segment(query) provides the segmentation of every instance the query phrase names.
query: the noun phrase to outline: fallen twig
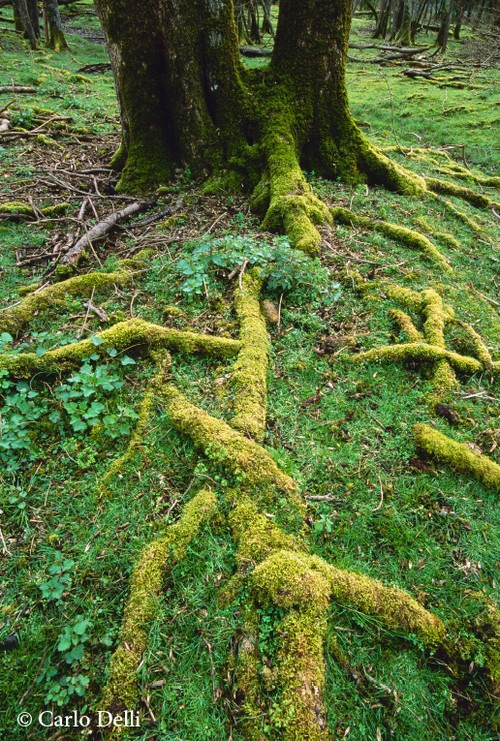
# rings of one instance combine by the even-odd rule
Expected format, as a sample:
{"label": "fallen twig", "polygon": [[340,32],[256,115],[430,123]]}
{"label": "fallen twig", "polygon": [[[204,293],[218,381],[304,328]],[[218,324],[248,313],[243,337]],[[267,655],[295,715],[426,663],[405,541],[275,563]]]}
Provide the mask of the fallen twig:
{"label": "fallen twig", "polygon": [[115,226],[119,222],[129,218],[151,207],[155,201],[148,200],[146,201],[138,201],[110,215],[100,222],[92,227],[89,231],[74,244],[61,259],[61,264],[69,266],[76,265],[86,247],[92,245],[92,242],[102,238],[108,234]]}

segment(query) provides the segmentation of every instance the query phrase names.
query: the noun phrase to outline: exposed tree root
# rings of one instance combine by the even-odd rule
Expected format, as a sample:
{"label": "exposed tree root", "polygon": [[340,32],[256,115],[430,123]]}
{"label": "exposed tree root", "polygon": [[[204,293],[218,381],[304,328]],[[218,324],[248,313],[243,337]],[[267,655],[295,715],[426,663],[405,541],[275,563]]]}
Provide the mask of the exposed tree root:
{"label": "exposed tree root", "polygon": [[450,182],[432,178],[426,178],[426,182],[429,190],[435,193],[455,196],[464,200],[479,208],[490,208],[498,205],[489,198],[471,189],[462,187]]}
{"label": "exposed tree root", "polygon": [[451,271],[450,265],[428,238],[417,232],[396,224],[388,222],[374,220],[367,217],[361,216],[350,210],[344,208],[336,207],[332,209],[334,221],[350,226],[359,226],[366,229],[373,229],[393,239],[402,243],[411,248],[420,250],[424,256],[431,260],[438,262],[446,271]]}
{"label": "exposed tree root", "polygon": [[112,658],[108,677],[101,700],[101,708],[117,713],[122,710],[135,708],[137,699],[137,671],[147,644],[149,625],[155,614],[157,600],[162,591],[166,574],[170,567],[184,558],[188,546],[196,536],[202,523],[214,514],[216,502],[215,495],[206,489],[201,491],[186,504],[179,520],[168,528],[164,534],[144,548],[134,568],[131,580],[130,595],[125,608],[120,637],[120,643]]}
{"label": "exposed tree root", "polygon": [[[409,316],[403,311],[392,309],[389,313],[409,340],[406,344],[397,344],[374,349],[360,353],[352,358],[357,362],[365,362],[383,360],[396,361],[415,360],[431,364],[431,379],[433,390],[429,398],[431,407],[445,400],[451,391],[459,385],[454,370],[471,375],[483,369],[493,370],[494,366],[491,356],[482,339],[472,328],[456,320],[452,306],[443,303],[442,299],[434,289],[426,289],[420,293],[391,284],[386,290],[388,296],[398,301],[419,315],[423,321],[421,332]],[[445,326],[451,323],[456,323],[463,327],[472,341],[476,357],[472,357],[447,350],[445,340]]]}
{"label": "exposed tree root", "polygon": [[[162,347],[189,353],[197,352],[216,357],[231,357],[237,354],[241,346],[239,342],[231,339],[166,328],[137,318],[133,318],[96,334],[101,349],[114,348],[120,351],[124,350],[157,349]],[[96,345],[90,338],[76,343],[48,351],[40,357],[33,353],[20,353],[16,355],[7,353],[0,354],[0,369],[8,370],[14,376],[28,378],[38,373],[59,374],[96,352]]]}
{"label": "exposed tree root", "polygon": [[421,217],[414,218],[414,223],[418,226],[421,231],[447,244],[452,249],[459,250],[463,249],[461,244],[450,232],[443,232],[433,228]]}
{"label": "exposed tree root", "polygon": [[226,423],[213,417],[187,400],[172,384],[164,384],[158,391],[159,399],[164,404],[171,419],[178,430],[190,437],[194,444],[203,451],[215,462],[221,463],[244,481],[245,486],[269,486],[274,484],[280,489],[292,493],[296,493],[296,486],[292,479],[281,471],[271,457],[263,448],[233,429]]}
{"label": "exposed tree root", "polygon": [[447,199],[442,197],[436,193],[430,192],[429,190],[429,196],[433,198],[442,205],[452,214],[460,220],[473,231],[477,235],[485,235],[485,230],[482,226],[472,219],[466,214],[455,207],[453,203]]}
{"label": "exposed tree root", "polygon": [[65,213],[68,208],[70,208],[70,204],[65,202],[42,208],[35,210],[30,204],[19,201],[10,201],[0,205],[0,217],[3,216],[7,218],[18,219],[36,219],[38,214],[48,218],[57,216]]}
{"label": "exposed tree root", "polygon": [[147,388],[140,406],[139,416],[136,427],[132,434],[128,445],[124,453],[113,461],[103,476],[98,487],[98,491],[101,496],[111,497],[112,493],[110,487],[110,485],[114,478],[119,475],[136,451],[140,450],[144,440],[144,436],[150,419],[154,403],[155,386],[167,371],[171,364],[171,359],[168,353],[158,351],[157,357],[160,368],[157,374],[152,380]]}
{"label": "exposed tree root", "polygon": [[256,271],[244,274],[241,281],[242,286],[236,290],[234,304],[240,324],[240,335],[241,347],[233,367],[231,385],[235,395],[234,408],[234,416],[230,426],[261,443],[265,432],[269,342],[265,320],[260,309],[260,294],[263,282]]}
{"label": "exposed tree root", "polygon": [[444,463],[459,472],[477,479],[485,486],[500,491],[500,466],[487,457],[472,450],[468,445],[457,442],[427,425],[418,423],[414,428],[416,442],[419,448],[439,462]]}
{"label": "exposed tree root", "polygon": [[43,310],[64,305],[66,297],[85,294],[115,285],[124,286],[132,280],[131,272],[121,269],[111,273],[99,273],[95,272],[71,278],[49,286],[29,294],[16,305],[9,309],[0,310],[0,331],[17,332],[23,325],[28,323],[37,313]]}

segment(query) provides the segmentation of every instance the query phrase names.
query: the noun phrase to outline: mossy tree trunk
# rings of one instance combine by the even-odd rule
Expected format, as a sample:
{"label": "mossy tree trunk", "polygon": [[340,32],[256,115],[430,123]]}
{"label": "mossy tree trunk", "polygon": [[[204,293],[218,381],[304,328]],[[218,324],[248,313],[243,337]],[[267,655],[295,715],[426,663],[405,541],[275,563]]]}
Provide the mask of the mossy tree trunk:
{"label": "mossy tree trunk", "polygon": [[56,52],[60,52],[69,48],[65,37],[57,0],[43,0],[43,5],[45,29],[46,39],[48,46]]}
{"label": "mossy tree trunk", "polygon": [[[352,7],[349,0],[281,0],[274,50],[268,70],[246,72],[241,65],[233,0],[95,0],[106,33],[121,110],[123,141],[114,163],[122,169],[121,190],[140,191],[171,179],[176,167],[188,167],[194,175],[222,176],[226,186],[258,190],[253,202],[273,210],[267,226],[284,230],[304,249],[314,248],[317,238],[303,240],[306,221],[324,221],[325,211],[315,203],[311,213],[311,194],[302,176],[302,167],[327,177],[378,182],[401,192],[414,193],[425,190],[422,180],[398,168],[366,141],[350,115],[344,78]],[[305,196],[309,204],[296,200]]]}

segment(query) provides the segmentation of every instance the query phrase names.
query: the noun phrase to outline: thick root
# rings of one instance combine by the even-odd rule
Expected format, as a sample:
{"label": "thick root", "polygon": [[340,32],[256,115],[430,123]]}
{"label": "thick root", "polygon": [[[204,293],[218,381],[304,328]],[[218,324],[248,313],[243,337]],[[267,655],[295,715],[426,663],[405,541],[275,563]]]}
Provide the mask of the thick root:
{"label": "thick root", "polygon": [[431,260],[438,262],[445,270],[451,271],[450,265],[428,238],[419,233],[402,226],[388,222],[374,220],[357,214],[351,210],[339,207],[334,207],[332,211],[334,221],[350,226],[356,225],[366,229],[373,229],[411,248],[420,250],[424,256]]}
{"label": "thick root", "polygon": [[260,294],[263,280],[253,271],[244,275],[241,282],[242,286],[236,290],[234,302],[235,308],[240,324],[240,334],[241,348],[234,364],[231,385],[235,393],[234,416],[231,422],[232,427],[258,442],[262,442],[265,433],[266,417],[267,382],[269,343],[265,320],[260,309]]}
{"label": "thick root", "polygon": [[485,235],[485,230],[482,226],[472,219],[466,214],[455,207],[453,203],[447,199],[442,197],[436,193],[429,191],[428,195],[433,198],[447,209],[447,210],[461,221],[477,235]]}
{"label": "thick root", "polygon": [[378,149],[369,143],[361,134],[360,154],[358,158],[360,169],[367,174],[370,182],[382,185],[396,192],[411,196],[422,196],[428,189],[424,178],[394,162],[387,157]]}
{"label": "thick root", "polygon": [[485,486],[500,491],[500,466],[487,457],[472,450],[468,445],[457,442],[427,425],[419,424],[414,426],[414,432],[417,445],[421,450],[439,462],[444,463],[459,472],[477,479]]}
{"label": "thick root", "polygon": [[233,429],[226,423],[210,415],[190,402],[170,383],[157,388],[158,397],[165,407],[175,427],[190,438],[197,447],[216,463],[223,463],[235,476],[243,478],[245,487],[274,486],[295,495],[296,486],[293,480],[281,471],[269,454],[259,445]]}
{"label": "thick root", "polygon": [[422,343],[424,338],[421,332],[416,327],[408,314],[400,310],[392,309],[388,313],[391,318],[398,324],[401,330],[407,337],[410,343]]}
{"label": "thick root", "polygon": [[65,213],[68,208],[70,208],[70,204],[65,202],[42,208],[35,210],[30,204],[18,201],[11,201],[0,205],[0,215],[9,216],[13,218],[37,218],[37,212],[48,218],[54,217]]}
{"label": "thick root", "polygon": [[300,167],[293,136],[289,129],[289,123],[284,117],[281,126],[268,132],[264,138],[264,142],[269,172],[269,207],[262,226],[272,231],[283,231],[288,236],[293,247],[311,255],[318,255],[321,238],[316,226],[332,221],[327,206],[315,196],[310,186],[306,181]]}
{"label": "thick root", "polygon": [[462,199],[470,203],[478,208],[490,208],[496,205],[491,199],[473,190],[459,186],[451,182],[433,178],[426,178],[426,182],[429,190],[438,194],[451,195]]}
{"label": "thick root", "polygon": [[466,356],[425,343],[408,343],[406,344],[397,344],[373,349],[353,356],[353,362],[365,362],[385,360],[400,362],[411,360],[434,362],[442,360],[446,360],[461,373],[472,374],[481,370],[483,366],[477,359]]}
{"label": "thick root", "polygon": [[201,524],[214,513],[216,502],[214,493],[209,490],[202,490],[186,505],[178,522],[168,528],[164,535],[146,546],[133,570],[129,599],[125,608],[120,637],[120,643],[111,660],[109,675],[101,700],[101,707],[105,709],[113,708],[115,712],[124,709],[132,709],[136,706],[137,694],[137,681],[136,674],[147,644],[149,626],[156,612],[156,602],[162,590],[166,572],[172,565],[185,557],[187,548],[199,531]]}
{"label": "thick root", "polygon": [[[163,347],[187,353],[198,352],[216,357],[231,357],[237,354],[241,346],[239,341],[167,328],[135,318],[118,324],[95,335],[100,341],[97,345],[104,350],[114,348],[119,351],[134,349],[157,349]],[[38,373],[51,374],[58,374],[87,358],[96,351],[96,345],[89,339],[48,351],[39,358],[35,353],[0,354],[0,369],[8,370],[14,376],[28,378]]]}

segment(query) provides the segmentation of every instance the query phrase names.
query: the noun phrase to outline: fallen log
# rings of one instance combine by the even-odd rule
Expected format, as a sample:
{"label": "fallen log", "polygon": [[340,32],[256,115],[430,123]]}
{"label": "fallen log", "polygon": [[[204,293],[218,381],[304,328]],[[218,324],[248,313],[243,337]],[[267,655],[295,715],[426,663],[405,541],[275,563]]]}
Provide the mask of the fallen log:
{"label": "fallen log", "polygon": [[0,86],[0,93],[7,93],[11,94],[16,93],[35,93],[37,88],[19,85],[15,84],[7,85]]}
{"label": "fallen log", "polygon": [[150,208],[155,202],[151,200],[134,202],[123,209],[110,215],[100,222],[95,225],[68,250],[59,263],[68,266],[73,266],[77,264],[86,247],[107,235],[119,222],[136,215]]}

